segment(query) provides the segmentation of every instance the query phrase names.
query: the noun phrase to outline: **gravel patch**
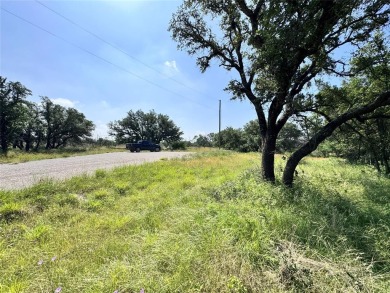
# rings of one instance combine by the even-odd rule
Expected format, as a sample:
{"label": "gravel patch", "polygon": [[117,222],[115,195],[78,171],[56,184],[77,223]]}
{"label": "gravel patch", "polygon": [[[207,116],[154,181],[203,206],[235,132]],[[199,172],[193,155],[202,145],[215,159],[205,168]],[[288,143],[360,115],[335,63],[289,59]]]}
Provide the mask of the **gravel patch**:
{"label": "gravel patch", "polygon": [[127,165],[135,165],[159,160],[165,158],[169,159],[183,157],[192,153],[186,152],[142,152],[138,153],[124,152],[111,153],[64,158],[44,160],[34,161],[16,164],[0,164],[0,189],[12,190],[19,189],[31,186],[43,179],[52,179],[63,180],[75,176],[85,174],[92,174],[99,169],[111,169],[115,167]]}

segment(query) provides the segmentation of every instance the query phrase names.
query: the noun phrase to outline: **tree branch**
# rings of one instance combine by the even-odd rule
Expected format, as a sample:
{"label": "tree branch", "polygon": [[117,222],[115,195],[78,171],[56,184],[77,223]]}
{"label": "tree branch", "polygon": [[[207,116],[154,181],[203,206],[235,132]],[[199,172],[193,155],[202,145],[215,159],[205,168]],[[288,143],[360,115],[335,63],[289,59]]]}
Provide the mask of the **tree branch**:
{"label": "tree branch", "polygon": [[370,103],[349,111],[342,114],[329,122],[318,131],[311,139],[292,154],[287,161],[285,169],[283,175],[283,181],[287,186],[291,186],[293,181],[294,173],[296,167],[302,158],[306,156],[315,150],[318,146],[321,143],[327,138],[332,135],[335,129],[339,127],[343,124],[350,120],[371,112],[381,107],[390,106],[390,91],[385,91],[378,96],[374,101]]}

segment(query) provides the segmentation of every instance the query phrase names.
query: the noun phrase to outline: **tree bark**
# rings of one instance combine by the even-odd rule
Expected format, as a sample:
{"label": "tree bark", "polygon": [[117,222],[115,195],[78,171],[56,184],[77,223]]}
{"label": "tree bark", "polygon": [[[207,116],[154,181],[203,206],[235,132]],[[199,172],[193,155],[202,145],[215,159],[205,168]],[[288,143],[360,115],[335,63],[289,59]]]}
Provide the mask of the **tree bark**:
{"label": "tree bark", "polygon": [[374,167],[376,168],[378,173],[381,173],[382,172],[380,164],[380,161],[377,153],[374,149],[371,153],[372,153],[372,158]]}
{"label": "tree bark", "polygon": [[262,153],[262,178],[267,181],[274,182],[275,182],[274,163],[275,154],[276,148],[276,135],[270,134],[268,134],[263,142]]}
{"label": "tree bark", "polygon": [[48,132],[46,140],[46,144],[45,149],[47,150],[51,148],[51,141],[50,143],[51,138],[51,134],[52,133]]}
{"label": "tree bark", "polygon": [[7,154],[8,150],[7,132],[7,129],[5,123],[5,119],[2,118],[4,117],[1,117],[0,122],[0,143],[1,149],[3,152],[3,153]]}
{"label": "tree bark", "polygon": [[384,166],[385,170],[385,174],[388,175],[390,174],[390,167],[389,160],[389,156],[387,152],[384,147],[383,145],[382,148],[382,165]]}
{"label": "tree bark", "polygon": [[42,134],[39,132],[36,139],[36,143],[34,149],[33,147],[34,151],[37,151],[39,148],[42,138]]}
{"label": "tree bark", "polygon": [[321,129],[306,143],[292,154],[287,161],[286,166],[283,173],[283,183],[287,186],[291,187],[293,183],[295,170],[301,159],[313,152],[318,146],[322,142],[333,133],[333,131],[346,122],[352,119],[368,113],[372,112],[378,108],[390,105],[390,91],[387,91],[380,94],[376,100],[371,103],[352,110],[344,113],[328,123]]}
{"label": "tree bark", "polygon": [[28,152],[30,151],[31,145],[31,134],[28,134],[25,140],[25,151]]}
{"label": "tree bark", "polygon": [[8,150],[8,145],[7,141],[5,137],[1,136],[1,143],[0,141],[2,152],[6,154],[7,154]]}

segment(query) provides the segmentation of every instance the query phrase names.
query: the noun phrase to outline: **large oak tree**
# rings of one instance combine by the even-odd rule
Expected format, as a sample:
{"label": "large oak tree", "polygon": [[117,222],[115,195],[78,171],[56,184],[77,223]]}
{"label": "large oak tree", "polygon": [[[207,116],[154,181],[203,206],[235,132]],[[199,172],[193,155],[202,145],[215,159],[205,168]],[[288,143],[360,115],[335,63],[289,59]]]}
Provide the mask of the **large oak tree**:
{"label": "large oak tree", "polygon": [[7,82],[6,78],[0,76],[0,147],[3,153],[7,153],[9,145],[17,136],[22,127],[23,122],[20,118],[26,110],[27,96],[31,95],[31,91],[24,86],[18,82]]}
{"label": "large oak tree", "polygon": [[108,124],[109,130],[109,135],[114,136],[117,143],[124,143],[132,141],[145,140],[149,140],[156,143],[163,141],[170,143],[180,140],[183,133],[177,125],[170,119],[168,115],[158,114],[153,110],[146,112],[139,110],[135,111],[130,110],[127,114],[127,116],[121,120],[113,121]]}
{"label": "large oak tree", "polygon": [[46,143],[45,148],[47,149],[58,148],[66,145],[70,142],[75,143],[79,143],[83,140],[92,136],[92,131],[96,128],[92,121],[86,119],[85,115],[73,108],[68,108],[54,103],[47,97],[42,97],[41,106],[41,114],[45,133]]}
{"label": "large oak tree", "polygon": [[[275,181],[274,158],[278,134],[289,119],[307,113],[315,108],[317,100],[305,90],[319,74],[333,74],[337,76],[348,76],[350,72],[344,56],[340,56],[343,47],[348,45],[351,49],[364,43],[371,37],[373,32],[384,27],[389,22],[389,13],[388,0],[251,0],[185,0],[173,16],[169,29],[174,40],[178,42],[178,47],[197,57],[197,63],[203,73],[215,61],[223,68],[236,71],[238,77],[230,81],[226,89],[231,92],[235,99],[248,99],[252,104],[257,114],[260,135],[262,140],[262,175],[265,180]],[[309,154],[337,128],[348,121],[390,104],[390,91],[385,91],[378,94],[365,104],[360,104],[345,111],[339,112],[306,143],[289,157],[284,171],[283,180],[286,185],[292,185],[295,168],[303,157]]]}

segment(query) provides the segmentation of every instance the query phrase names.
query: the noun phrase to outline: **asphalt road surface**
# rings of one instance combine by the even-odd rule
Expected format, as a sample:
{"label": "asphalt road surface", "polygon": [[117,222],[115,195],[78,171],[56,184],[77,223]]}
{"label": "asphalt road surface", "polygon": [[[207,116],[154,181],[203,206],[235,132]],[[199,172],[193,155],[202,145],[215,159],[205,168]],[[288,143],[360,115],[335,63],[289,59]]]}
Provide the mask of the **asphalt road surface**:
{"label": "asphalt road surface", "polygon": [[121,152],[112,153],[92,155],[64,158],[33,161],[15,164],[0,164],[0,189],[20,189],[31,186],[43,179],[51,178],[61,180],[84,174],[90,174],[99,169],[111,169],[119,166],[141,164],[147,162],[157,161],[163,158],[178,158],[191,154],[184,152],[143,152],[137,153]]}

